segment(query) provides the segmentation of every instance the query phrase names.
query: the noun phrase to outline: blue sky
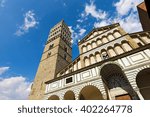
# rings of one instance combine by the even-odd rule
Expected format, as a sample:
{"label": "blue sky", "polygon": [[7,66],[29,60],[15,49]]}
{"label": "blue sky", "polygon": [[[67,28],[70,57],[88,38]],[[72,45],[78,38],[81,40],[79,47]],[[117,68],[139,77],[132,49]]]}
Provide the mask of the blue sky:
{"label": "blue sky", "polygon": [[[29,0],[31,1],[23,0],[6,0],[0,0],[0,99],[26,99],[27,96],[30,90],[30,85],[34,78],[44,47],[46,41],[49,33],[50,28],[52,27],[61,20],[64,19],[66,23],[69,26],[72,33],[73,43],[73,60],[78,56],[78,52],[77,41],[80,40],[89,32],[95,27],[99,27],[107,25],[114,23],[119,22],[124,29],[130,33],[140,31],[142,30],[141,26],[139,22],[136,6],[144,0],[37,0]],[[21,94],[20,92],[25,92]]]}

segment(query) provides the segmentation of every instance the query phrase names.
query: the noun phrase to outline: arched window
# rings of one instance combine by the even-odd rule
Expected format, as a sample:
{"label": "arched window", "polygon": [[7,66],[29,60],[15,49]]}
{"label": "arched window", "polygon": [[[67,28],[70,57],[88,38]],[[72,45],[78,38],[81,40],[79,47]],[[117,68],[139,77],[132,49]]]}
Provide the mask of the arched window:
{"label": "arched window", "polygon": [[127,42],[123,42],[122,45],[122,49],[123,47],[125,51],[129,51],[133,49],[131,47]]}
{"label": "arched window", "polygon": [[91,50],[92,48],[90,44],[87,44],[87,50]]}
{"label": "arched window", "polygon": [[84,47],[83,45],[82,50],[83,53],[87,51],[87,49],[85,45]]}
{"label": "arched window", "polygon": [[108,37],[109,41],[110,41],[115,39],[112,34],[109,34]]}
{"label": "arched window", "polygon": [[121,37],[121,34],[117,31],[115,31],[114,34],[115,38]]}
{"label": "arched window", "polygon": [[123,49],[119,46],[121,45],[116,45],[115,48],[115,52],[116,50],[117,54],[121,54],[124,53]]}
{"label": "arched window", "polygon": [[138,38],[133,38],[133,39],[137,44],[139,47],[144,45],[144,43]]}
{"label": "arched window", "polygon": [[110,48],[108,48],[108,52],[111,58],[112,57],[116,56],[116,54],[112,47]]}
{"label": "arched window", "polygon": [[89,66],[90,65],[89,58],[86,57],[84,60],[85,66]]}
{"label": "arched window", "polygon": [[107,43],[108,41],[109,40],[105,37],[103,37],[102,40],[103,43]]}
{"label": "arched window", "polygon": [[93,64],[96,62],[94,56],[92,54],[90,57],[90,63]]}
{"label": "arched window", "polygon": [[145,35],[141,37],[143,41],[147,44],[150,43],[150,37],[149,37],[146,35]]}
{"label": "arched window", "polygon": [[96,48],[97,46],[95,41],[93,42],[92,43],[92,48]]}
{"label": "arched window", "polygon": [[104,60],[109,58],[109,56],[107,52],[105,51],[107,50],[102,50],[101,55],[102,59]]}
{"label": "arched window", "polygon": [[99,62],[101,61],[101,57],[99,52],[95,54],[96,58],[96,61]]}
{"label": "arched window", "polygon": [[102,43],[100,39],[97,40],[97,45],[101,45]]}

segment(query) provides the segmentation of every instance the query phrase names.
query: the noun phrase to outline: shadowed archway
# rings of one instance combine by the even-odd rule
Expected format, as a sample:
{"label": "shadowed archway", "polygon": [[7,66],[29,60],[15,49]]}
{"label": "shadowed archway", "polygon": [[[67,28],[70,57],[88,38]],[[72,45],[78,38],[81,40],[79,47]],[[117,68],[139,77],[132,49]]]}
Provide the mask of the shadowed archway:
{"label": "shadowed archway", "polygon": [[52,95],[52,96],[47,99],[49,100],[59,100],[59,97],[55,95]]}
{"label": "shadowed archway", "polygon": [[81,91],[79,96],[79,100],[103,100],[102,94],[101,93],[97,87],[89,85],[90,86],[85,86]]}
{"label": "shadowed archway", "polygon": [[140,92],[145,100],[150,100],[150,68],[146,68],[148,69],[145,69],[141,71],[137,74],[136,81],[137,85],[140,90]]}
{"label": "shadowed archway", "polygon": [[75,100],[75,95],[73,91],[67,91],[64,96],[64,100]]}

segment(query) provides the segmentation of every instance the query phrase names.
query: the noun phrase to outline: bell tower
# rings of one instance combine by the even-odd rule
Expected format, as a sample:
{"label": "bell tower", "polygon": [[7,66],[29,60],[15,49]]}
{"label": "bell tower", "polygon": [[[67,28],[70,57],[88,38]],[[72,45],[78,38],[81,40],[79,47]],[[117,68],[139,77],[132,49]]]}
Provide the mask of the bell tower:
{"label": "bell tower", "polygon": [[38,99],[42,99],[44,95],[46,84],[45,86],[45,82],[50,80],[55,79],[56,74],[66,66],[72,61],[72,56],[71,39],[71,33],[68,27],[64,22],[64,20],[62,20],[51,29],[49,34],[48,39],[45,45],[44,51],[43,51],[41,59],[39,65],[34,81],[32,85],[31,90],[29,97],[29,99],[38,100]]}

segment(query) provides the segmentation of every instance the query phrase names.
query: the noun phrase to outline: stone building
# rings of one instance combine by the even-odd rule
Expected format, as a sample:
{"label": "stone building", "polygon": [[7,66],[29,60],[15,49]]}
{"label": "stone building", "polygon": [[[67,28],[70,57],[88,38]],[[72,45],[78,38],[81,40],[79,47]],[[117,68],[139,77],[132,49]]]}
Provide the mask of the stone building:
{"label": "stone building", "polygon": [[94,29],[87,35],[78,43],[80,53],[78,57],[73,61],[71,61],[71,34],[66,24],[62,21],[61,21],[51,29],[39,66],[37,72],[30,94],[29,99],[59,100],[137,100],[150,99],[150,32],[141,32],[130,34],[126,33],[120,26],[118,23]]}
{"label": "stone building", "polygon": [[139,15],[139,17],[142,27],[144,31],[150,31],[150,4],[149,0],[145,0],[145,2],[143,2],[137,6],[138,11]]}

